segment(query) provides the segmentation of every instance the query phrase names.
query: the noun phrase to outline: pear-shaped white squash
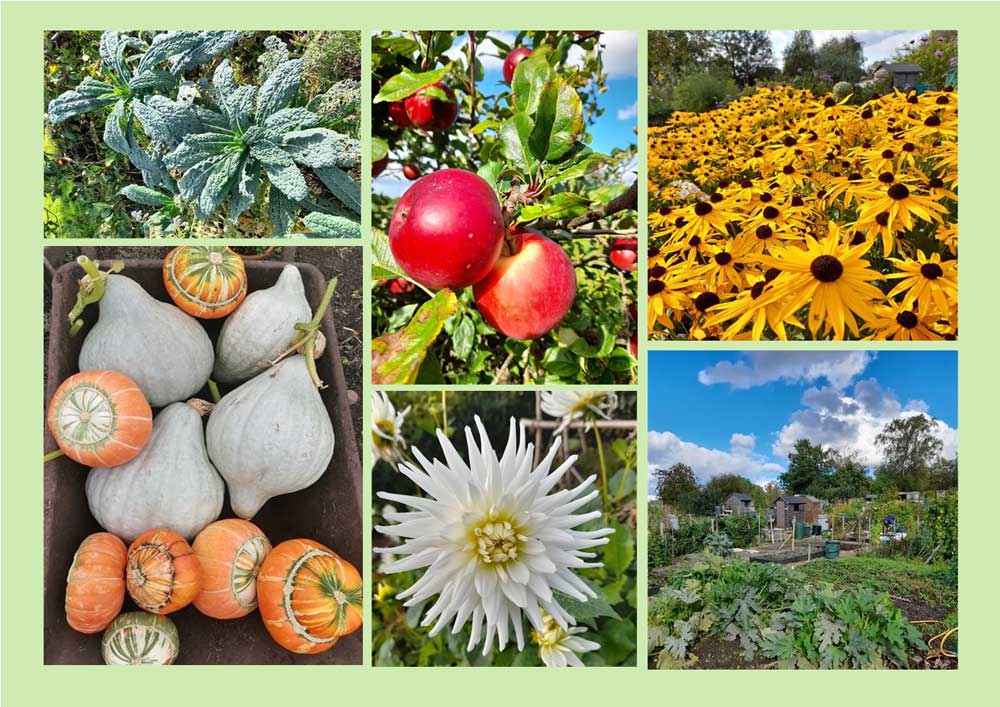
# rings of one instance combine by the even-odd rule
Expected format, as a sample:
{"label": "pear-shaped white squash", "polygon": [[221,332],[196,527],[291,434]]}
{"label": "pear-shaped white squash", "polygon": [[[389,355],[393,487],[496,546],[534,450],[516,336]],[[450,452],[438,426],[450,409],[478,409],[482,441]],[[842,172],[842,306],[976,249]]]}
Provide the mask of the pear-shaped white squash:
{"label": "pear-shaped white squash", "polygon": [[127,463],[114,467],[91,469],[86,482],[86,496],[93,516],[104,529],[130,542],[150,528],[167,527],[190,540],[222,513],[225,485],[208,457],[201,415],[187,403],[173,403],[162,410],[154,419],[152,435],[140,454]]}
{"label": "pear-shaped white squash", "polygon": [[112,274],[108,277],[104,294],[99,303],[99,320],[84,339],[79,358],[80,370],[114,370],[125,374],[134,380],[154,408],[190,398],[205,385],[211,373],[214,355],[211,341],[202,326],[193,318],[172,304],[161,302],[149,295],[139,284],[127,277]]}
{"label": "pear-shaped white squash", "polygon": [[256,291],[248,295],[242,304],[225,320],[216,344],[216,357],[213,379],[217,382],[233,384],[246,381],[267,369],[271,361],[289,348],[296,333],[295,324],[309,321],[312,317],[310,306],[306,298],[300,272],[296,266],[288,265],[282,271],[276,283],[270,288]]}
{"label": "pear-shaped white squash", "polygon": [[284,360],[225,395],[215,407],[209,419],[206,436],[209,456],[228,486],[232,509],[240,518],[251,519],[269,498],[303,489],[317,481],[329,465],[334,449],[334,432],[328,413],[307,369],[304,357],[298,354]]}

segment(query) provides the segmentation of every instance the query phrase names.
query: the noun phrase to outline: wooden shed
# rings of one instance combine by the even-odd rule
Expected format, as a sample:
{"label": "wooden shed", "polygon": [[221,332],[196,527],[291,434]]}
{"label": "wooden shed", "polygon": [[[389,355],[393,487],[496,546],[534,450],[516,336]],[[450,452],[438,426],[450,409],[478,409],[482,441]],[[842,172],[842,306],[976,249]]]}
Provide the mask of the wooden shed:
{"label": "wooden shed", "polygon": [[919,491],[900,491],[897,495],[898,501],[920,502],[921,498],[921,495]]}
{"label": "wooden shed", "polygon": [[815,497],[807,495],[780,496],[774,503],[775,519],[775,527],[784,528],[791,528],[794,520],[796,524],[803,524],[813,525],[822,510],[823,502]]}
{"label": "wooden shed", "polygon": [[915,89],[920,81],[920,77],[923,72],[923,68],[919,65],[906,63],[885,63],[876,67],[875,75],[876,79],[880,76],[880,72],[884,71],[891,75],[893,87],[902,90],[908,88]]}
{"label": "wooden shed", "polygon": [[756,510],[754,506],[752,497],[746,494],[740,493],[732,493],[726,499],[723,505],[727,512],[736,515],[755,514]]}

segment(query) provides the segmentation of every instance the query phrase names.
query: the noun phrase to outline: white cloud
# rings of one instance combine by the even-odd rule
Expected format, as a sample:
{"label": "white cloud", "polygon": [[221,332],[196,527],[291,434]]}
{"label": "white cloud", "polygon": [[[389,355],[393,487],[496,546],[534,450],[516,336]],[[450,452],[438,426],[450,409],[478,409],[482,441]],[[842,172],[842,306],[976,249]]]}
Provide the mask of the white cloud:
{"label": "white cloud", "polygon": [[[638,73],[638,44],[636,32],[622,31],[606,31],[601,34],[599,41],[602,50],[603,68],[609,79],[620,78],[636,77]],[[576,44],[570,48],[567,58],[567,64],[578,66],[582,64],[582,57],[584,53]]]}
{"label": "white cloud", "polygon": [[[870,467],[878,466],[882,459],[882,454],[875,440],[884,427],[893,420],[928,413],[928,406],[923,400],[913,400],[902,406],[891,390],[886,390],[873,378],[857,381],[850,394],[832,387],[812,388],[805,391],[802,397],[803,408],[793,413],[788,424],[778,431],[771,450],[775,456],[786,456],[792,451],[797,440],[806,439],[815,444],[840,450],[856,452],[861,462]],[[936,431],[943,444],[942,454],[948,459],[957,456],[958,431],[940,420],[935,420]]]}
{"label": "white cloud", "polygon": [[[761,485],[774,479],[785,470],[781,465],[768,461],[765,457],[755,452],[755,435],[734,433],[730,440],[730,450],[711,449],[682,440],[672,432],[651,430],[648,439],[650,467],[667,468],[676,463],[683,463],[691,467],[699,481],[703,483],[715,476],[723,474],[739,474]],[[650,493],[655,489],[655,480],[650,478]]]}
{"label": "white cloud", "polygon": [[[480,36],[476,49],[476,55],[486,71],[501,71],[506,53],[491,42],[494,37],[505,44],[510,45],[516,38],[517,32],[490,31],[485,37]],[[466,56],[468,49],[468,35],[463,35],[445,54],[453,61]]]}
{"label": "white cloud", "polygon": [[874,358],[874,354],[862,351],[839,352],[835,351],[784,351],[780,352],[751,352],[744,354],[741,360],[731,361],[721,361],[710,367],[699,372],[697,380],[704,385],[727,383],[734,389],[747,389],[777,381],[791,384],[801,382],[810,383],[822,378],[838,389],[843,389],[857,376],[862,373]]}
{"label": "white cloud", "polygon": [[617,118],[621,121],[627,121],[635,119],[638,114],[638,103],[636,102],[627,107],[619,109],[617,112]]}

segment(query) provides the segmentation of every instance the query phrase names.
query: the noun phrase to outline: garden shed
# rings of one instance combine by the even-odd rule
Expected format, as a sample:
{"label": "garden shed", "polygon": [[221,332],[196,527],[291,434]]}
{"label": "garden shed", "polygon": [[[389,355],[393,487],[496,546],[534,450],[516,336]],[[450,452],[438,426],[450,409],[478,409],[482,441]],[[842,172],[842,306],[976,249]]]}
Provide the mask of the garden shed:
{"label": "garden shed", "polygon": [[752,497],[743,493],[733,493],[728,496],[724,502],[724,506],[725,512],[737,515],[753,514],[757,512],[754,506]]}
{"label": "garden shed", "polygon": [[916,502],[920,502],[921,498],[921,495],[919,491],[899,491],[898,494],[898,500],[901,501]]}
{"label": "garden shed", "polygon": [[923,72],[923,68],[919,64],[899,63],[887,63],[876,67],[875,77],[879,78],[879,72],[883,70],[891,74],[893,87],[902,90],[907,87],[912,88],[916,88],[920,80],[920,76]]}
{"label": "garden shed", "polygon": [[815,497],[807,495],[789,495],[780,497],[774,502],[775,518],[775,527],[784,528],[791,528],[793,523],[813,525],[822,509],[823,502]]}

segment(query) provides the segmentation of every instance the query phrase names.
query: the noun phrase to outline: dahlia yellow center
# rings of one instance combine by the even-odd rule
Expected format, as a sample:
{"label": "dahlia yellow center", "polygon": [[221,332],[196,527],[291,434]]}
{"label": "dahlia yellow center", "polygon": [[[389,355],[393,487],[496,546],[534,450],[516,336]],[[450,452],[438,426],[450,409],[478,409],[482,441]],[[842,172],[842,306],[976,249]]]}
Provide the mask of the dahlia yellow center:
{"label": "dahlia yellow center", "polygon": [[518,559],[523,544],[526,539],[515,525],[512,518],[492,508],[486,518],[473,526],[470,532],[470,537],[473,552],[480,563],[494,567],[503,566]]}

